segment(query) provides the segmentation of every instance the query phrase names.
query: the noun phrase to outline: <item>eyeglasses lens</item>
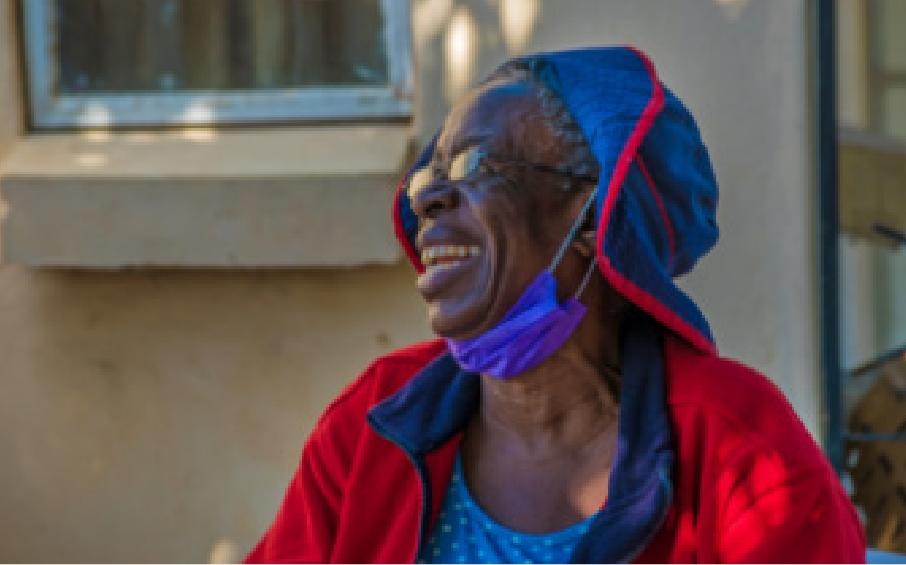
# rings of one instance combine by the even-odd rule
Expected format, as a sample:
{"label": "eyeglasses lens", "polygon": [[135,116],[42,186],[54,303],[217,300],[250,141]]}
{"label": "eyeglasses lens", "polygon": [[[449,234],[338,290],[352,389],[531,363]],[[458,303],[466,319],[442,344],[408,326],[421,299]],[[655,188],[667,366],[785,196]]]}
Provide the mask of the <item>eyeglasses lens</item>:
{"label": "eyeglasses lens", "polygon": [[484,153],[476,147],[468,150],[461,152],[453,159],[445,173],[442,169],[429,165],[414,172],[409,181],[407,191],[410,196],[416,192],[423,189],[429,184],[443,179],[451,181],[459,181],[471,178],[480,170],[484,157]]}
{"label": "eyeglasses lens", "polygon": [[433,172],[431,167],[427,166],[418,170],[414,171],[408,183],[407,192],[410,197],[424,188],[433,181]]}

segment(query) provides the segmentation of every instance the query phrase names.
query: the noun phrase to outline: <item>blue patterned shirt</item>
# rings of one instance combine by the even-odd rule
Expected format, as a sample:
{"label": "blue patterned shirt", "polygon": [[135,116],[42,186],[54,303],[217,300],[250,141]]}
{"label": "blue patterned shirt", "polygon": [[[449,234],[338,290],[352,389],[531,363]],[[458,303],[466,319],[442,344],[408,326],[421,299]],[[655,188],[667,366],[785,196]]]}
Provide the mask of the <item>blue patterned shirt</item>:
{"label": "blue patterned shirt", "polygon": [[548,534],[526,534],[513,531],[495,522],[474,501],[463,478],[461,458],[457,455],[451,481],[444,498],[439,516],[428,543],[424,545],[417,559],[417,563],[567,563],[580,538],[586,533],[594,516],[566,529]]}

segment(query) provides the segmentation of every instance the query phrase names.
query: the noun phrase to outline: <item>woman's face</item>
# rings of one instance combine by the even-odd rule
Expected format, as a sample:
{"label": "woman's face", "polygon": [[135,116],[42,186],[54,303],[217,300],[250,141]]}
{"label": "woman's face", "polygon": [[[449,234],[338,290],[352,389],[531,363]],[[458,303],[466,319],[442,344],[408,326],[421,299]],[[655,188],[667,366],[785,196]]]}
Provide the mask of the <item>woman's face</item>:
{"label": "woman's face", "polygon": [[420,225],[416,245],[427,270],[418,277],[417,286],[427,304],[430,324],[439,336],[462,340],[481,334],[502,318],[534,278],[551,262],[577,215],[571,201],[583,202],[581,194],[567,194],[548,184],[556,180],[549,174],[512,164],[524,161],[553,167],[559,164],[555,136],[540,117],[539,105],[527,83],[510,81],[491,83],[473,92],[453,109],[446,120],[436,147],[434,163],[442,170],[466,150],[477,148],[494,158],[489,159],[493,172],[480,173],[464,180],[432,182],[409,192]]}

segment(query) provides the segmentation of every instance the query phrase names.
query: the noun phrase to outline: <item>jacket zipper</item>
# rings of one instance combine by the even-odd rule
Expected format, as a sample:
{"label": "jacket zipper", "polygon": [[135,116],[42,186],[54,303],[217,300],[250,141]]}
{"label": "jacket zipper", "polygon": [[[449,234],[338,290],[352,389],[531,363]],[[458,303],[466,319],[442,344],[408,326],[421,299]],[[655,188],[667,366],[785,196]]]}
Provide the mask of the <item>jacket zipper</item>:
{"label": "jacket zipper", "polygon": [[382,437],[391,443],[402,451],[413,465],[418,475],[422,491],[422,508],[419,526],[418,537],[415,552],[411,560],[412,564],[416,562],[421,551],[427,534],[426,530],[431,504],[431,495],[427,470],[425,462],[416,455],[411,453],[378,425],[373,420],[370,422],[373,429]]}
{"label": "jacket zipper", "polygon": [[423,502],[421,515],[419,523],[419,529],[416,549],[412,559],[412,563],[416,562],[422,550],[424,542],[427,537],[427,527],[431,504],[431,496],[428,477],[424,461],[411,455],[410,460],[415,467],[420,479],[422,490],[422,500]]}

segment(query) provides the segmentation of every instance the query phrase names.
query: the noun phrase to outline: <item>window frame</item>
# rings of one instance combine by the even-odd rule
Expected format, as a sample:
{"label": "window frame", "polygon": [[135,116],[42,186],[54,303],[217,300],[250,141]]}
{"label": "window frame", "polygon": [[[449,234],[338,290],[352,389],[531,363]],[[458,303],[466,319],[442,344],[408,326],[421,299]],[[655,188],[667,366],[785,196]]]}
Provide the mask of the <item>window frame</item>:
{"label": "window frame", "polygon": [[30,121],[33,129],[87,128],[130,126],[179,126],[345,119],[403,118],[411,115],[412,77],[409,0],[380,0],[384,16],[389,82],[387,86],[335,86],[229,90],[199,90],[185,91],[60,95],[53,91],[57,66],[53,58],[55,35],[53,0],[21,0],[24,35],[26,81],[29,87]]}

